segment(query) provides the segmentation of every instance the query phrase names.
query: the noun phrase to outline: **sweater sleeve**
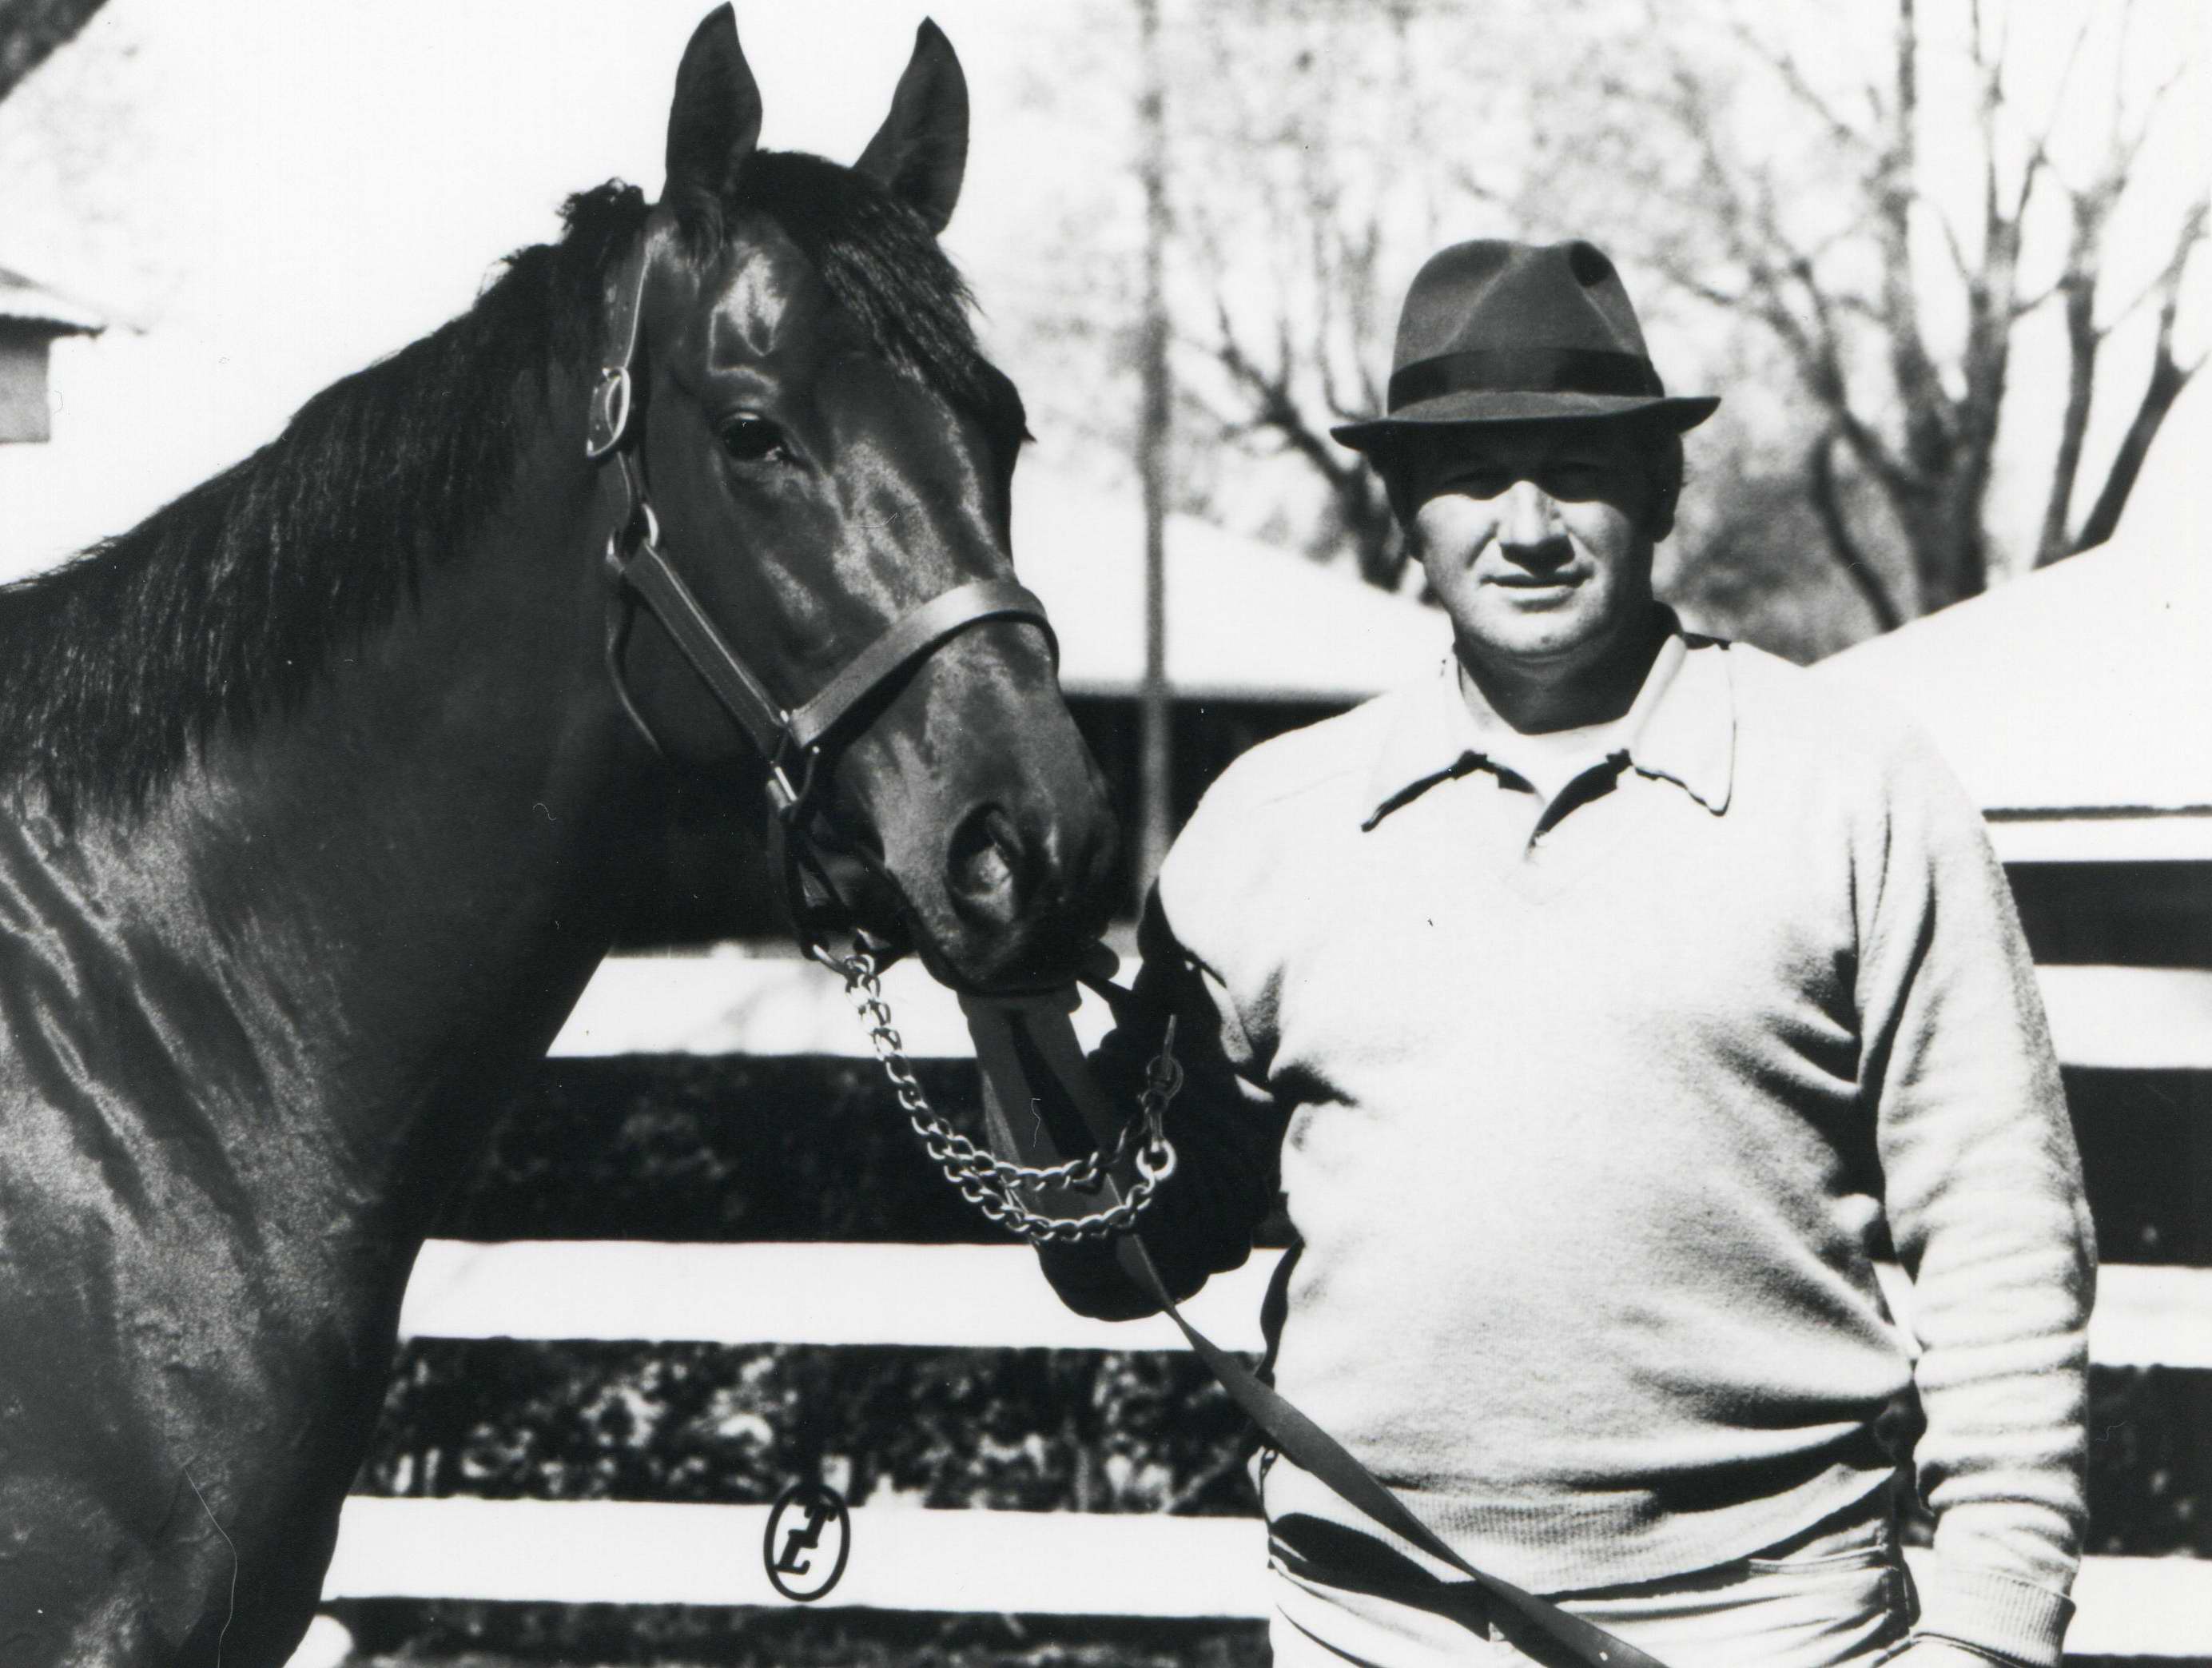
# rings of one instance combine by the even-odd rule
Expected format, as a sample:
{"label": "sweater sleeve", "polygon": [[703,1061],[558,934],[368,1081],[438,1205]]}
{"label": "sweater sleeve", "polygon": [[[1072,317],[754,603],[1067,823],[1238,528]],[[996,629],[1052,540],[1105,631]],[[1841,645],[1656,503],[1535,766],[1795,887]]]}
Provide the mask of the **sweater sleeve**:
{"label": "sweater sleeve", "polygon": [[[1119,1105],[1134,1104],[1171,1015],[1176,1022],[1175,1055],[1183,1071],[1183,1087],[1169,1108],[1164,1126],[1177,1155],[1175,1172],[1161,1185],[1139,1230],[1165,1286],[1180,1302],[1200,1287],[1210,1274],[1239,1267],[1249,1257],[1258,1226],[1272,1207],[1279,1187],[1279,1151],[1285,1120],[1267,1091],[1237,1068],[1250,1055],[1220,979],[1178,941],[1156,888],[1139,929],[1140,965],[1130,1000],[1116,1005],[1115,1026],[1090,1058],[1096,1074]],[[1064,1302],[1079,1312],[1106,1319],[1135,1318],[1157,1308],[1121,1271],[1109,1243],[1040,1247],[1042,1268]]]}
{"label": "sweater sleeve", "polygon": [[1914,1284],[1913,1318],[1922,1351],[1914,1370],[1926,1426],[1914,1457],[1920,1489],[1936,1518],[1934,1571],[1921,1585],[1920,1631],[2028,1664],[2057,1665],[2085,1525],[2087,1330],[2095,1257],[2075,1142],[2033,971],[2006,881],[1976,811],[1928,745],[1915,735],[1891,756],[1882,825],[1861,858],[1863,1088],[1875,1097],[1887,1211],[1896,1249]]}

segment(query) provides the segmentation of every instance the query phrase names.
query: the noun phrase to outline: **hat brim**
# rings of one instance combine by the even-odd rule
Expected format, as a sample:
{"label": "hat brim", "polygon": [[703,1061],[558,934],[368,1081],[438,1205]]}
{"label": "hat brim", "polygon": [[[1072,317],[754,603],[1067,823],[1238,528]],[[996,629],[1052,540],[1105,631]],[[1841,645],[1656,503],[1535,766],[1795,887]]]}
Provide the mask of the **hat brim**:
{"label": "hat brim", "polygon": [[1364,453],[1395,439],[1448,428],[1501,423],[1598,418],[1646,413],[1667,422],[1681,433],[1710,418],[1720,403],[1718,397],[1686,397],[1545,392],[1467,392],[1442,396],[1404,407],[1389,416],[1334,427],[1329,432],[1339,443]]}

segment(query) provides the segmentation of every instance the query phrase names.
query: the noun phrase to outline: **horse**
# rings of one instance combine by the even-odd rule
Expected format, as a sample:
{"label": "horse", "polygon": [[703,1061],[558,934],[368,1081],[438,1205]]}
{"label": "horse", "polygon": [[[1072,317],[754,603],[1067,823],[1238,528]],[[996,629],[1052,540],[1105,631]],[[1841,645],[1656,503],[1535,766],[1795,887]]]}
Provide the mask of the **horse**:
{"label": "horse", "polygon": [[759,147],[760,96],[726,5],[698,26],[678,70],[659,202],[615,181],[570,198],[559,239],[516,253],[463,316],[310,399],[268,447],[71,563],[0,591],[0,1662],[33,1665],[282,1664],[313,1619],[345,1495],[378,1416],[404,1286],[446,1185],[465,1168],[510,1079],[544,1053],[653,867],[643,859],[678,770],[734,786],[748,809],[732,842],[780,841],[802,922],[841,918],[963,989],[1017,992],[1065,983],[1107,917],[1115,835],[1101,779],[1060,697],[1048,625],[1012,574],[1008,496],[1025,423],[1016,388],[978,350],[963,283],[936,240],[958,197],[968,145],[965,82],[948,41],[925,22],[883,125],[853,167]]}

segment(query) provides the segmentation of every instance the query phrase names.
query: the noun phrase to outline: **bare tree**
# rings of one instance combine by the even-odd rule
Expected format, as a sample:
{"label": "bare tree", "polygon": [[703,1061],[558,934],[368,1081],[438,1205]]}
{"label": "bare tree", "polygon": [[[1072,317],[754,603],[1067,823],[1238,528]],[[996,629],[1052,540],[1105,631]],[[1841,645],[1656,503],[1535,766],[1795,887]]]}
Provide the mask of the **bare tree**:
{"label": "bare tree", "polygon": [[[2130,305],[2100,316],[2117,211],[2158,128],[2172,76],[2133,113],[2119,94],[2130,7],[2082,11],[2063,72],[2039,107],[2023,107],[2008,64],[2005,21],[1981,0],[1956,0],[1967,82],[1966,143],[1929,156],[1923,84],[1934,31],[1919,0],[1896,0],[1884,81],[1838,90],[1742,15],[1724,17],[1723,52],[1705,37],[1694,55],[1676,33],[1655,75],[1596,71],[1616,113],[1605,161],[1658,216],[1638,253],[1682,291],[1758,323],[1784,346],[1820,423],[1806,449],[1802,483],[1828,545],[1881,628],[1984,590],[1994,567],[1987,513],[2020,326],[2055,300],[2065,313],[2068,389],[2033,561],[2050,562],[2108,536],[2152,435],[2200,359],[2177,358],[2176,332],[2188,264],[2207,234],[2203,196],[2178,216],[2162,266]],[[2078,527],[2069,520],[2106,340],[2121,321],[2151,303],[2159,308],[2154,360],[2094,508]],[[2062,119],[2083,107],[2075,70],[2094,23],[2115,21],[2119,36],[2104,152],[2078,180],[2066,179],[2051,138]],[[2063,205],[2069,236],[2053,281],[2031,283],[2029,241],[2047,206]],[[1851,507],[1853,478],[1875,485],[1881,516]],[[1893,542],[1906,554],[1908,575],[1896,575],[1874,552]],[[1932,314],[1959,320],[1943,340],[1929,324]],[[1821,184],[1808,183],[1807,146],[1818,160]],[[1764,78],[1749,89],[1739,79],[1747,65]],[[1777,133],[1774,112],[1797,131]]]}
{"label": "bare tree", "polygon": [[0,0],[0,100],[6,95],[58,47],[72,39],[102,3],[102,0]]}
{"label": "bare tree", "polygon": [[[1451,102],[1454,52],[1436,51],[1440,38],[1467,45],[1471,19],[1455,9],[1400,0],[1380,5],[1318,4],[1291,8],[1261,0],[1233,1],[1188,12],[1179,52],[1186,117],[1182,155],[1194,159],[1182,214],[1186,321],[1179,332],[1188,384],[1226,446],[1294,458],[1323,491],[1305,543],[1318,553],[1349,550],[1362,576],[1389,589],[1401,582],[1408,557],[1379,484],[1362,460],[1329,438],[1330,426],[1381,411],[1403,256],[1435,241],[1453,192],[1447,173],[1428,167],[1437,114]],[[1494,20],[1486,26],[1493,49],[1503,31]]]}
{"label": "bare tree", "polygon": [[[2205,198],[2160,201],[2142,182],[2174,178],[2188,135],[2173,120],[2187,51],[2134,15],[2159,1],[1890,0],[1881,38],[1833,52],[1810,43],[1858,25],[1733,0],[1574,0],[1504,9],[1473,0],[1211,0],[1165,9],[1176,237],[1169,259],[1185,497],[1279,503],[1274,531],[1395,587],[1407,557],[1372,472],[1328,436],[1332,423],[1381,410],[1398,294],[1428,252],[1466,236],[1595,237],[1623,261],[1674,382],[1729,395],[1719,420],[1698,435],[1692,466],[1726,501],[1689,502],[1671,551],[1680,585],[1708,591],[1713,630],[1755,619],[1774,645],[1807,658],[1982,590],[1994,573],[2056,558],[2108,535],[2165,412],[2197,368]],[[2061,357],[2063,405],[2021,390],[2021,356],[2051,342]],[[1072,333],[1116,313],[1094,273],[1068,288]],[[2164,82],[2143,72],[2154,52],[2178,60]]]}

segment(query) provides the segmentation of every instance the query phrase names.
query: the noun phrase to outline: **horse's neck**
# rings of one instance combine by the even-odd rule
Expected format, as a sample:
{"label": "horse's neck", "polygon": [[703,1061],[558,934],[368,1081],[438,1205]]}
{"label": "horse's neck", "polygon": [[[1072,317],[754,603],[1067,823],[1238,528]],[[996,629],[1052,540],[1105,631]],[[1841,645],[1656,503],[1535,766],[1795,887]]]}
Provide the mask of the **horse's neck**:
{"label": "horse's neck", "polygon": [[589,541],[603,513],[592,481],[547,444],[534,448],[515,492],[474,548],[422,575],[416,600],[357,644],[342,647],[296,711],[268,714],[244,737],[218,736],[129,839],[127,861],[159,878],[164,942],[150,983],[210,978],[223,992],[231,1030],[182,1045],[246,1052],[250,1068],[202,1074],[211,1082],[245,1081],[264,1105],[196,1109],[238,1129],[261,1119],[331,1143],[352,1190],[389,1196],[398,1178],[481,1129],[507,1075],[544,1050],[610,939],[616,904],[605,859],[625,798],[615,780],[619,724],[600,669],[600,617]]}

